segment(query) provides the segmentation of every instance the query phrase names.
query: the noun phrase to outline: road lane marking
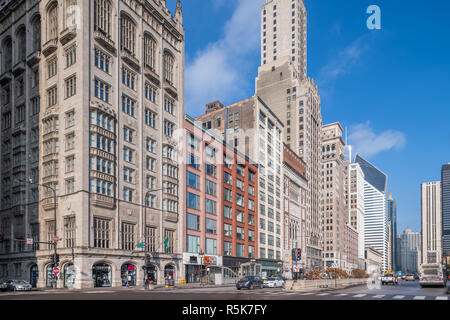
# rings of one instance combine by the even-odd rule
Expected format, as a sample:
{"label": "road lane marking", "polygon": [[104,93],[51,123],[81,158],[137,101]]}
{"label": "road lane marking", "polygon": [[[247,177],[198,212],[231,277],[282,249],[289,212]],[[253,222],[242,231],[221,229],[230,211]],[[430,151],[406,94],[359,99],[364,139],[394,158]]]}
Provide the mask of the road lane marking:
{"label": "road lane marking", "polygon": [[403,299],[406,297],[402,295],[396,295],[398,296],[394,296],[393,299]]}
{"label": "road lane marking", "polygon": [[412,299],[415,300],[425,300],[426,298],[426,296],[416,296]]}
{"label": "road lane marking", "polygon": [[360,294],[353,296],[355,298],[359,298],[364,297],[368,294]]}
{"label": "road lane marking", "polygon": [[346,296],[349,294],[342,293],[340,294],[335,295],[337,296]]}
{"label": "road lane marking", "polygon": [[318,296],[326,296],[331,294],[329,293],[320,293],[322,294],[318,294]]}
{"label": "road lane marking", "polygon": [[446,296],[440,296],[436,297],[436,300],[448,300],[448,297]]}
{"label": "road lane marking", "polygon": [[384,295],[376,295],[372,298],[379,299],[380,299],[386,296]]}
{"label": "road lane marking", "polygon": [[306,295],[304,296],[308,295],[312,295],[316,293],[310,292],[306,292],[308,293],[304,293],[300,295]]}

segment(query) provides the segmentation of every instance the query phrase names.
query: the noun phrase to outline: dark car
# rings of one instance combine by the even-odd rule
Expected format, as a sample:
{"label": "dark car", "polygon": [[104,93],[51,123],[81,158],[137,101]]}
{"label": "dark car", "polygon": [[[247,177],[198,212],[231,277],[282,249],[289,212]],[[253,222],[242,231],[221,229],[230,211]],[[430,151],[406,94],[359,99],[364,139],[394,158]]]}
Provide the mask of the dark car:
{"label": "dark car", "polygon": [[257,288],[263,289],[263,280],[261,277],[257,276],[248,276],[244,278],[237,281],[236,286],[237,289],[239,290],[243,288],[246,288],[250,290]]}

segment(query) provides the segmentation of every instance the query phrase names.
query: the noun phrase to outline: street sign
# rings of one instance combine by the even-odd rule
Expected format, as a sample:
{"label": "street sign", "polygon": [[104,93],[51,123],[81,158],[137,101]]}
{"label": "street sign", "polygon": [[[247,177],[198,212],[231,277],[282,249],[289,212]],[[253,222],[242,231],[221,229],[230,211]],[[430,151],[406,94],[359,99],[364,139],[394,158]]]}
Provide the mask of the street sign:
{"label": "street sign", "polygon": [[137,248],[144,248],[145,247],[145,243],[141,242],[137,244]]}
{"label": "street sign", "polygon": [[26,241],[27,245],[32,245],[33,243],[33,239],[31,238],[27,238]]}
{"label": "street sign", "polygon": [[54,275],[58,275],[60,271],[58,267],[54,267],[53,269],[53,273]]}
{"label": "street sign", "polygon": [[59,240],[58,236],[54,236],[53,239],[54,242],[58,242]]}

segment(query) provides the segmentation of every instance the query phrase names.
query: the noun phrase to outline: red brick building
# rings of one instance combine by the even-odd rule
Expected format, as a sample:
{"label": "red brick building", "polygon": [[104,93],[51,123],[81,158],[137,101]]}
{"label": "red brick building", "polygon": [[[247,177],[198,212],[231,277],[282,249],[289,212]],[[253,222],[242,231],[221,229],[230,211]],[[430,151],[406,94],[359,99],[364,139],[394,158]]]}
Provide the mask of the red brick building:
{"label": "red brick building", "polygon": [[184,211],[183,236],[183,263],[187,282],[199,282],[202,274],[209,274],[211,281],[216,277],[212,274],[222,274],[222,267],[227,267],[237,273],[241,264],[257,258],[258,246],[257,238],[258,178],[257,168],[249,159],[226,144],[219,135],[202,127],[202,124],[186,115],[184,124],[185,134],[185,144],[183,168],[186,179],[186,198]]}

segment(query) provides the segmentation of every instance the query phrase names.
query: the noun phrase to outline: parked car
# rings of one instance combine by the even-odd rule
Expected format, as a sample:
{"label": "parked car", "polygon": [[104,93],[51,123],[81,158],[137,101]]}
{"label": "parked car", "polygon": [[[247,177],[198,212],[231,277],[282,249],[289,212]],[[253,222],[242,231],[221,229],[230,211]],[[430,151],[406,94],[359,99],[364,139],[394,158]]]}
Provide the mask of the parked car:
{"label": "parked car", "polygon": [[405,280],[408,281],[415,281],[415,278],[413,274],[407,274]]}
{"label": "parked car", "polygon": [[7,290],[10,291],[31,291],[32,289],[32,285],[26,281],[24,280],[9,280],[6,282]]}
{"label": "parked car", "polygon": [[255,288],[260,288],[261,290],[264,286],[264,284],[262,278],[258,276],[248,276],[244,278],[237,281],[236,286],[237,289],[240,290],[243,288],[248,288],[246,289],[252,290]]}
{"label": "parked car", "polygon": [[281,278],[280,277],[274,278],[276,277],[273,277],[269,278],[263,282],[264,287],[273,288],[284,288],[285,284],[285,281]]}
{"label": "parked car", "polygon": [[2,292],[7,290],[7,285],[5,280],[1,279],[0,280],[0,291],[2,291]]}

